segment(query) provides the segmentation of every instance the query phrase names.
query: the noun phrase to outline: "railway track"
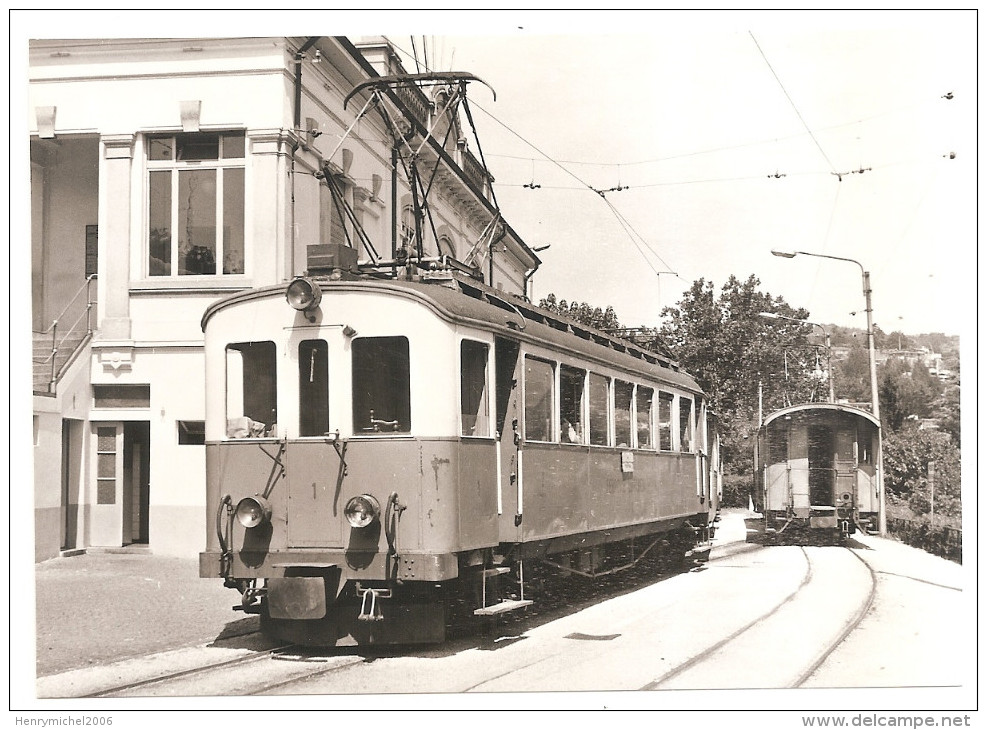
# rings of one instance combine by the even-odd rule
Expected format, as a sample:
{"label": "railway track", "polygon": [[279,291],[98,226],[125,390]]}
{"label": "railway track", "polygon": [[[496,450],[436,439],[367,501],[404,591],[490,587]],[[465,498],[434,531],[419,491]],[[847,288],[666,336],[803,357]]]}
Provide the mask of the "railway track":
{"label": "railway track", "polygon": [[[872,606],[876,594],[877,580],[874,570],[866,561],[849,548],[834,552],[824,548],[800,547],[806,565],[802,580],[794,590],[784,595],[772,606],[746,622],[712,645],[693,655],[653,681],[643,686],[641,690],[737,688],[796,688],[802,686],[860,624]],[[738,669],[757,667],[758,673]]]}
{"label": "railway track", "polygon": [[[881,562],[848,548],[808,546],[777,547],[738,542],[720,547],[709,563],[709,572],[688,576],[677,570],[658,574],[654,565],[626,573],[614,584],[574,586],[573,581],[545,577],[536,610],[500,619],[485,632],[458,627],[445,645],[368,653],[366,649],[309,650],[287,645],[185,667],[130,682],[105,682],[98,690],[62,696],[104,697],[282,695],[299,694],[359,694],[371,686],[386,686],[397,692],[471,692],[633,689],[649,690],[801,687],[831,681],[834,651],[853,647],[846,641],[875,605]],[[724,623],[722,612],[696,610],[722,601],[736,609],[738,597],[748,596],[746,608]],[[414,672],[418,658],[432,662],[427,675]],[[705,635],[711,643],[698,648]]]}
{"label": "railway track", "polygon": [[226,696],[260,695],[271,692],[295,682],[327,674],[364,661],[363,656],[349,655],[324,656],[293,645],[282,645],[276,647],[228,659],[175,670],[134,681],[109,686],[80,696],[86,698],[103,698],[222,695]]}

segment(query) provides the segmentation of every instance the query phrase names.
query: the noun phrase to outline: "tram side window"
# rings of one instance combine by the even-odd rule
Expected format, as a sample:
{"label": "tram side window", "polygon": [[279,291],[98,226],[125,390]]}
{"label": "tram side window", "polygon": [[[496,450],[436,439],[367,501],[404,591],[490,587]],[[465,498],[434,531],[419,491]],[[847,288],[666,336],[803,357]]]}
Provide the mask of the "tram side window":
{"label": "tram side window", "polygon": [[770,424],[767,430],[767,453],[763,461],[766,464],[773,464],[784,463],[788,461],[788,430],[786,426],[775,424]]}
{"label": "tram side window", "polygon": [[554,377],[554,367],[552,363],[525,356],[525,388],[524,399],[525,403],[524,416],[525,439],[536,441],[552,441],[552,416],[554,409],[553,395]]}
{"label": "tram side window", "polygon": [[610,444],[609,433],[609,378],[595,373],[591,373],[589,377],[589,423],[590,443],[594,445],[601,445],[606,446]]}
{"label": "tram side window", "polygon": [[272,341],[232,343],[226,347],[227,378],[227,437],[232,438],[253,438],[277,435],[276,348]]}
{"label": "tram side window", "polygon": [[654,395],[653,389],[642,386],[638,386],[636,404],[638,448],[653,448],[652,414]]}
{"label": "tram side window", "polygon": [[634,388],[633,384],[617,380],[614,389],[615,411],[615,435],[617,447],[628,448],[632,446],[632,414],[631,409],[633,392]]}
{"label": "tram side window", "polygon": [[299,379],[299,435],[303,437],[308,436],[321,436],[329,432],[328,388],[328,344],[322,340],[305,340],[300,343],[298,351]]}
{"label": "tram side window", "polygon": [[659,450],[668,451],[672,450],[672,412],[673,398],[672,394],[659,391],[658,423],[659,443]]}
{"label": "tram side window", "polygon": [[562,443],[584,443],[583,412],[583,405],[586,371],[565,365],[560,365],[560,439]]}
{"label": "tram side window", "polygon": [[461,342],[461,401],[462,435],[484,437],[489,436],[489,403],[487,381],[487,370],[489,347],[486,343],[467,340]]}
{"label": "tram side window", "polygon": [[401,336],[391,337],[370,337],[354,339],[352,344],[353,422],[354,433],[410,433],[410,359],[408,338]]}
{"label": "tram side window", "polygon": [[680,451],[685,452],[691,452],[694,450],[693,443],[694,430],[693,411],[693,398],[682,396],[679,400],[680,440]]}

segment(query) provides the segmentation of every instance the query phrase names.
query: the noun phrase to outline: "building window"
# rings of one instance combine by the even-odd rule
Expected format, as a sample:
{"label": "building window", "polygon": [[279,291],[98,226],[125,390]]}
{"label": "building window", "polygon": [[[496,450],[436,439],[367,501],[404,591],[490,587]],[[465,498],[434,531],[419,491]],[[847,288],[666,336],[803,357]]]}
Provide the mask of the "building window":
{"label": "building window", "polygon": [[118,429],[114,427],[99,427],[96,429],[97,435],[97,451],[96,455],[97,465],[96,485],[97,489],[97,504],[115,504],[117,468],[117,437]]}
{"label": "building window", "polygon": [[148,188],[148,274],[152,276],[244,274],[244,225],[245,135],[240,133],[200,133],[149,137],[147,144]]}
{"label": "building window", "polygon": [[463,436],[489,437],[489,409],[487,369],[489,346],[485,343],[463,340],[461,344],[461,417],[462,421],[461,432]]}
{"label": "building window", "polygon": [[276,436],[277,410],[276,367],[276,345],[270,341],[232,343],[226,347],[227,372],[227,434],[229,438],[256,438],[266,436]]}
{"label": "building window", "polygon": [[353,431],[358,434],[410,432],[410,360],[408,339],[402,336],[390,337],[356,338],[352,343]]}
{"label": "building window", "polygon": [[452,240],[448,235],[441,235],[437,240],[438,256],[446,256],[453,259],[456,259],[456,250]]}
{"label": "building window", "polygon": [[178,421],[177,424],[179,445],[205,445],[205,426],[204,421]]}
{"label": "building window", "polygon": [[610,402],[609,391],[609,379],[604,376],[592,372],[589,377],[589,413],[590,443],[594,445],[609,445],[609,406]]}
{"label": "building window", "polygon": [[298,353],[299,379],[299,436],[321,436],[329,432],[329,414],[328,399],[329,395],[328,374],[328,344],[322,340],[305,340],[300,343]]}
{"label": "building window", "polygon": [[560,365],[560,440],[564,443],[584,443],[583,416],[583,399],[586,377],[586,371],[565,365]]}
{"label": "building window", "polygon": [[93,403],[95,408],[150,408],[150,385],[126,385],[106,384],[104,385],[93,385]]}
{"label": "building window", "polygon": [[552,441],[552,422],[554,407],[553,391],[554,387],[554,367],[552,363],[525,356],[524,409],[524,420],[525,438],[534,441]]}

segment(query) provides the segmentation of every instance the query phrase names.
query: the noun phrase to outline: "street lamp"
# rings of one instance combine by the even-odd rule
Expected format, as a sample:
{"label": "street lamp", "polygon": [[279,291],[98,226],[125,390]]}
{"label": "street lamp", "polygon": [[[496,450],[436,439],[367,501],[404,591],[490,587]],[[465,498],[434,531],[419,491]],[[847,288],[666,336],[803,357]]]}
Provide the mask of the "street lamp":
{"label": "street lamp", "polygon": [[778,314],[771,312],[759,312],[759,316],[770,319],[778,319],[790,321],[798,323],[812,325],[820,328],[825,336],[825,345],[827,349],[827,378],[829,382],[829,403],[835,403],[835,396],[832,369],[830,334],[823,325],[805,320]]}
{"label": "street lamp", "polygon": [[[786,252],[772,249],[772,255],[787,258],[793,258],[797,255],[803,255],[849,262],[857,265],[861,269],[867,324],[867,332],[870,367],[872,412],[876,419],[880,419],[876,365],[876,357],[872,316],[870,276],[861,263],[853,259],[823,254],[802,251]],[[879,535],[886,536],[886,529],[885,498],[883,484],[883,463],[879,467]]]}

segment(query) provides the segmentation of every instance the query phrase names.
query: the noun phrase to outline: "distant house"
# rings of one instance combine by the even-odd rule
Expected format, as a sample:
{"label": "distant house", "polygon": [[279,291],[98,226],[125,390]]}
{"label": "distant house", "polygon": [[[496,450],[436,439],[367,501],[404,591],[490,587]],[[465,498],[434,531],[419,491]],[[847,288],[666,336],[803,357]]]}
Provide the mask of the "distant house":
{"label": "distant house", "polygon": [[[373,246],[389,257],[400,244],[420,244],[427,253],[475,259],[490,285],[522,296],[538,258],[498,215],[492,202],[491,179],[469,149],[457,115],[446,112],[447,88],[430,95],[407,86],[390,101],[407,117],[440,131],[419,142],[421,158],[435,170],[432,213],[437,225],[419,234],[413,218],[410,188],[392,172],[393,138],[379,115],[364,115],[355,134],[344,137],[365,99],[354,99],[344,110],[344,99],[357,85],[378,76],[405,72],[392,49],[383,38],[355,44],[343,37],[45,40],[30,43],[29,79],[34,367],[35,559],[42,560],[72,549],[145,545],[157,553],[192,556],[204,547],[206,537],[202,312],[215,299],[246,288],[286,282],[307,269],[310,246],[329,243],[355,247],[361,259],[368,255],[367,244],[353,234],[355,223],[367,231]],[[493,225],[503,226],[494,256],[476,244]]]}

